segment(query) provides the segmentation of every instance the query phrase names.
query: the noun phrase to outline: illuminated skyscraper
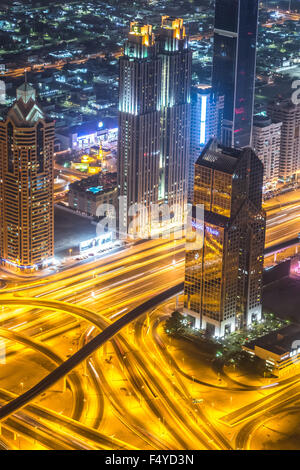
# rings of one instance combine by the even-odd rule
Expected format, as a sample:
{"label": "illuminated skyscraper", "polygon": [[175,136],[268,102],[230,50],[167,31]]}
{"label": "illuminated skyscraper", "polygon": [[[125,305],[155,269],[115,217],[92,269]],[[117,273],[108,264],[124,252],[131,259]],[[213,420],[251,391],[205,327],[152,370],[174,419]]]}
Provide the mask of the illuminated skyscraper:
{"label": "illuminated skyscraper", "polygon": [[251,145],[252,133],[252,123],[254,96],[256,60],[256,48],[258,24],[258,0],[216,0],[215,9],[214,42],[212,86],[216,93],[225,97],[224,106],[223,127],[221,143],[229,147],[241,148]]}
{"label": "illuminated skyscraper", "polygon": [[[154,228],[151,213],[152,204],[167,204],[170,208],[176,205],[180,210],[171,211],[176,221],[182,221],[184,204],[187,198],[188,158],[189,153],[190,117],[191,52],[188,48],[188,42],[182,19],[164,16],[156,40],[149,25],[143,25],[136,22],[131,23],[128,38],[124,48],[124,55],[120,60],[119,107],[118,180],[121,213],[119,223],[119,232],[134,232],[145,236]],[[133,218],[134,208],[139,209],[139,214]],[[129,206],[131,213],[127,214]],[[127,201],[123,200],[126,195]]]}
{"label": "illuminated skyscraper", "polygon": [[253,149],[264,165],[264,192],[277,186],[279,176],[280,153],[281,141],[281,132],[282,122],[274,123],[267,116],[259,115],[254,117],[253,136]]}
{"label": "illuminated skyscraper", "polygon": [[163,16],[157,40],[159,44],[159,52],[162,62],[161,97],[161,142],[160,165],[159,200],[171,206],[177,204],[179,209],[178,213],[173,216],[182,216],[184,205],[187,201],[188,171],[190,136],[190,98],[192,53],[188,47],[188,40],[182,19],[167,16]]}
{"label": "illuminated skyscraper", "polygon": [[1,262],[7,266],[18,270],[31,271],[39,268],[45,265],[53,255],[54,250],[53,231],[53,163],[54,141],[54,122],[47,119],[36,101],[36,92],[27,82],[18,88],[16,101],[8,113],[6,120],[0,123],[0,209],[1,237],[0,242]]}
{"label": "illuminated skyscraper", "polygon": [[220,140],[223,108],[224,106],[224,96],[218,96],[212,91],[212,87],[207,85],[198,85],[193,87],[192,86],[191,99],[191,126],[190,147],[189,164],[188,187],[188,202],[192,203],[193,198],[194,178],[194,165],[207,142],[208,142],[210,138],[216,137]]}
{"label": "illuminated skyscraper", "polygon": [[[138,219],[133,217],[133,213],[127,218],[128,208],[133,205],[137,208],[143,205],[149,213],[152,204],[158,202],[159,162],[160,156],[160,115],[161,93],[161,60],[158,56],[151,25],[144,25],[133,21],[130,25],[130,30],[124,49],[124,56],[120,58],[119,103],[118,169],[118,181],[121,215],[119,221],[119,232],[138,232],[149,227],[149,216],[141,209]],[[136,222],[136,228],[131,225]]]}
{"label": "illuminated skyscraper", "polygon": [[[261,318],[262,275],[265,233],[265,214],[262,208],[262,195],[263,165],[250,147],[241,150],[226,148],[217,144],[216,140],[211,140],[204,149],[195,166],[194,206],[188,225],[185,280],[185,312],[196,318],[196,326],[208,330],[212,335],[222,336]],[[204,205],[204,218],[199,218],[196,209],[197,205]]]}
{"label": "illuminated skyscraper", "polygon": [[300,171],[300,104],[293,104],[290,100],[286,100],[279,102],[274,102],[268,106],[268,114],[274,123],[282,122],[281,133],[281,142],[280,155],[279,172],[280,178],[283,182],[296,181],[298,175]]}

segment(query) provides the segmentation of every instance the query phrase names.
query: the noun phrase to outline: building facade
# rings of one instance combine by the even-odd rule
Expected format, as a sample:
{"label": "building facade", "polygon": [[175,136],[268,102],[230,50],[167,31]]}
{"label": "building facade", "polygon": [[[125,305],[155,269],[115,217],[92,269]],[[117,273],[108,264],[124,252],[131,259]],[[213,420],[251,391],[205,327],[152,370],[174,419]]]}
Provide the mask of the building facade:
{"label": "building facade", "polygon": [[296,181],[298,172],[300,171],[300,104],[297,105],[288,100],[272,103],[268,106],[268,114],[274,123],[282,122],[281,135],[280,160],[279,171],[279,175],[282,182]]}
{"label": "building facade", "polygon": [[281,140],[281,132],[282,122],[272,123],[271,119],[265,116],[255,116],[253,123],[253,136],[252,145],[255,152],[262,162],[264,167],[263,191],[265,192],[276,187],[279,177],[280,154]]}
{"label": "building facade", "polygon": [[[206,146],[195,165],[194,199],[193,210],[188,225],[184,297],[184,312],[194,317],[198,328],[207,329],[212,335],[223,336],[261,318],[261,306],[263,259],[265,235],[265,214],[262,208],[262,195],[263,165],[251,148],[240,150],[227,148],[219,145],[216,140],[211,140]],[[199,217],[197,207],[204,206],[204,217]]]}
{"label": "building facade", "polygon": [[[158,202],[159,163],[160,159],[160,120],[161,98],[161,60],[158,56],[158,51],[151,25],[143,25],[134,21],[130,25],[130,31],[124,49],[124,55],[120,59],[119,106],[118,166],[119,208],[119,232],[139,233],[150,225],[148,215],[151,210],[151,205]],[[133,209],[140,209],[139,217],[135,218],[133,213],[128,214],[129,207]]]}
{"label": "building facade", "polygon": [[54,122],[47,119],[36,101],[36,91],[26,82],[18,88],[16,101],[8,113],[6,120],[0,123],[0,198],[1,236],[0,243],[1,261],[6,267],[24,271],[31,271],[45,266],[53,256],[54,252],[53,227],[53,163],[54,141]]}
{"label": "building facade", "polygon": [[[68,200],[69,208],[80,214],[96,218],[100,216],[98,208],[102,205],[110,205],[116,208],[117,204],[117,177],[116,173],[108,173],[104,174],[100,173],[75,182],[69,185]],[[105,207],[101,214],[101,216],[105,215],[106,210]]]}
{"label": "building facade", "polygon": [[188,42],[182,19],[164,17],[156,39],[153,34],[151,25],[145,25],[135,22],[130,23],[130,31],[124,49],[124,54],[120,59],[118,165],[119,213],[119,232],[146,238],[156,228],[156,222],[152,216],[153,205],[165,204],[169,207],[179,207],[179,211],[174,211],[173,217],[179,221],[183,215],[183,208],[186,201],[190,126],[190,92],[191,70],[191,52],[188,48]]}
{"label": "building facade", "polygon": [[258,0],[216,0],[215,9],[214,40],[212,84],[214,90],[220,95],[225,95],[222,137],[221,143],[229,147],[241,148],[251,145],[252,133],[252,123],[255,81],[257,32],[258,28]]}
{"label": "building facade", "polygon": [[299,373],[300,365],[300,342],[299,338],[300,330],[299,325],[295,324],[291,324],[276,331],[273,331],[252,341],[246,342],[242,347],[242,349],[251,355],[256,356],[265,361],[265,363],[270,372],[277,377],[282,377]]}
{"label": "building facade", "polygon": [[161,94],[161,136],[160,157],[159,202],[178,208],[174,212],[174,216],[178,221],[182,220],[184,207],[187,201],[186,192],[187,194],[188,174],[187,170],[189,157],[191,106],[190,101],[192,53],[188,47],[188,39],[182,19],[167,16],[163,16],[157,39],[159,47],[159,53],[162,63]]}
{"label": "building facade", "polygon": [[208,142],[210,138],[217,137],[220,141],[221,135],[222,117],[224,105],[224,97],[216,95],[212,90],[212,87],[207,85],[198,85],[191,88],[191,124],[190,147],[189,163],[188,186],[188,202],[192,203],[193,198],[194,178],[194,165],[207,142]]}

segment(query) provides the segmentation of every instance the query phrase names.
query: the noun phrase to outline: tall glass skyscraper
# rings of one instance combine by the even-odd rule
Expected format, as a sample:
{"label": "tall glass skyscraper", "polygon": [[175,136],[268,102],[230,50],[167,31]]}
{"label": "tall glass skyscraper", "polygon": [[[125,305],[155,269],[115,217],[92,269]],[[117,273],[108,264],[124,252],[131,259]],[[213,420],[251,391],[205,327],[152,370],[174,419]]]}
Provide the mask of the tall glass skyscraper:
{"label": "tall glass skyscraper", "polygon": [[[188,223],[184,296],[185,312],[196,318],[196,326],[208,330],[212,335],[222,336],[260,319],[261,315],[263,259],[265,235],[265,214],[262,208],[263,165],[251,148],[233,149],[219,145],[216,140],[211,140],[204,149],[195,165],[194,195],[193,210]],[[204,205],[204,218],[200,219],[195,208],[200,205]]]}
{"label": "tall glass skyscraper", "polygon": [[251,145],[252,135],[252,124],[255,82],[256,56],[256,49],[258,25],[258,0],[216,0],[215,11],[214,41],[212,85],[217,94],[225,96],[223,123],[222,144],[231,147],[240,148]]}

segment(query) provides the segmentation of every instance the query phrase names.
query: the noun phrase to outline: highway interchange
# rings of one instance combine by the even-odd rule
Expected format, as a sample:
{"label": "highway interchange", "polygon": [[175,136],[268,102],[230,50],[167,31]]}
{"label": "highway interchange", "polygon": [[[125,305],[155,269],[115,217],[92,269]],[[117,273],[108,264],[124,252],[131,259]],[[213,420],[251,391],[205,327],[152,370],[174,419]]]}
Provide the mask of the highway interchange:
{"label": "highway interchange", "polygon": [[[281,382],[269,379],[241,377],[233,370],[217,370],[212,356],[198,351],[193,344],[185,344],[166,336],[162,323],[182,299],[181,293],[184,270],[184,244],[182,240],[164,240],[158,239],[135,244],[103,258],[88,261],[39,279],[9,283],[1,290],[0,301],[1,320],[0,327],[0,346],[5,349],[5,360],[0,366],[0,411],[1,429],[0,444],[2,449],[219,449],[250,448],[257,432],[264,424],[266,410],[270,419],[299,400],[298,377],[294,376]],[[272,240],[286,241],[300,230],[295,218],[299,217],[299,205],[297,200],[268,212],[267,244],[272,245]]]}

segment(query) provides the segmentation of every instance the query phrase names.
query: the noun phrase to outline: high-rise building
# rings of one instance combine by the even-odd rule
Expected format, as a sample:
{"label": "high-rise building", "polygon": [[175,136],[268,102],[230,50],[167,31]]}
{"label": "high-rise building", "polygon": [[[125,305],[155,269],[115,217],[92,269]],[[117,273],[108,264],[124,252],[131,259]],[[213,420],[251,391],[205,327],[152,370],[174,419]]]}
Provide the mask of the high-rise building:
{"label": "high-rise building", "polygon": [[[118,148],[118,176],[119,198],[119,231],[125,233],[140,233],[143,229],[149,229],[149,213],[152,205],[158,202],[159,169],[160,157],[161,61],[158,55],[158,49],[154,39],[151,25],[144,25],[133,21],[130,25],[130,30],[124,49],[124,54],[120,59],[119,98],[119,125]],[[127,217],[129,206],[132,211],[139,208],[140,212],[136,218],[133,212]]]}
{"label": "high-rise building", "polygon": [[[196,318],[196,326],[208,330],[212,335],[222,336],[260,319],[261,311],[262,280],[265,233],[265,214],[262,208],[262,195],[263,165],[251,148],[239,149],[227,148],[217,144],[217,140],[211,140],[204,149],[195,165],[195,178],[193,210],[188,224],[184,297],[184,311]],[[198,205],[204,205],[204,217],[199,216]]]}
{"label": "high-rise building", "polygon": [[207,85],[198,85],[191,88],[191,126],[190,147],[189,164],[188,187],[188,202],[192,203],[193,198],[194,178],[194,165],[207,142],[214,137],[220,139],[221,134],[222,116],[224,104],[224,97],[216,95],[212,90],[212,87]]}
{"label": "high-rise building", "polygon": [[261,115],[254,116],[253,127],[253,138],[252,145],[255,152],[262,162],[264,167],[264,185],[263,189],[265,193],[269,189],[274,189],[278,183],[279,175],[280,152],[281,140],[281,130],[282,124],[281,122],[273,123],[269,117]]}
{"label": "high-rise building", "polygon": [[53,163],[54,141],[54,122],[47,119],[36,100],[35,90],[26,82],[18,88],[16,101],[8,113],[6,120],[0,123],[0,217],[1,225],[0,252],[2,264],[17,270],[31,271],[45,266],[53,256],[54,251],[53,228]]}
{"label": "high-rise building", "polygon": [[212,85],[217,94],[225,96],[222,137],[221,143],[229,147],[241,148],[251,145],[252,133],[252,123],[254,96],[256,60],[256,48],[258,24],[258,0],[216,0],[215,9],[214,41]]}
{"label": "high-rise building", "polygon": [[190,98],[192,53],[188,47],[188,39],[182,19],[167,16],[163,16],[157,39],[159,46],[159,52],[162,62],[161,95],[161,141],[160,164],[159,199],[162,202],[171,206],[177,205],[178,210],[174,212],[174,217],[182,217],[184,205],[187,201],[188,167],[190,136]]}
{"label": "high-rise building", "polygon": [[267,109],[268,114],[274,123],[282,122],[281,135],[280,161],[279,170],[280,179],[284,182],[296,180],[297,174],[300,170],[300,104],[294,104],[288,100],[283,100],[285,101],[271,103]]}
{"label": "high-rise building", "polygon": [[[182,19],[164,16],[156,40],[151,25],[145,25],[135,22],[131,23],[128,38],[124,48],[124,54],[120,61],[119,106],[118,174],[119,198],[121,211],[119,222],[119,231],[146,236],[155,228],[151,212],[153,204],[167,204],[170,209],[176,205],[179,210],[172,210],[174,223],[177,216],[183,216],[183,206],[186,201],[187,187],[190,121],[191,52],[188,48],[188,42]],[[140,210],[134,218],[135,208]]]}

